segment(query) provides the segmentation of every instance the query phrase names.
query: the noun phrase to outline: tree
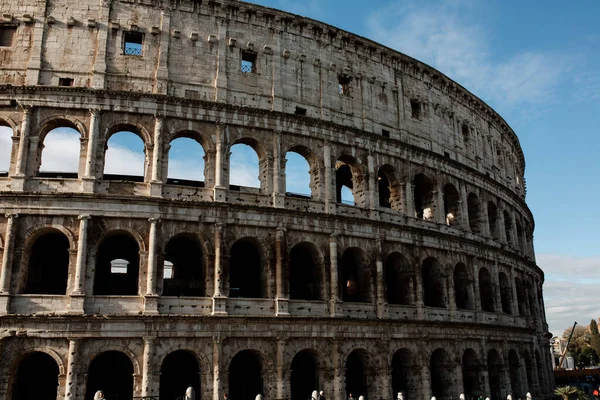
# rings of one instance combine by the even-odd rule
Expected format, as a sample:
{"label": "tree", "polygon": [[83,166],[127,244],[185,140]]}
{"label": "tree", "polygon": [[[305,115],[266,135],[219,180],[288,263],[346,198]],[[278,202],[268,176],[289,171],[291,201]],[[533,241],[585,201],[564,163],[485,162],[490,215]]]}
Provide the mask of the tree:
{"label": "tree", "polygon": [[591,339],[590,345],[595,351],[597,355],[600,355],[600,334],[598,330],[598,326],[596,320],[592,319],[589,326],[590,327]]}

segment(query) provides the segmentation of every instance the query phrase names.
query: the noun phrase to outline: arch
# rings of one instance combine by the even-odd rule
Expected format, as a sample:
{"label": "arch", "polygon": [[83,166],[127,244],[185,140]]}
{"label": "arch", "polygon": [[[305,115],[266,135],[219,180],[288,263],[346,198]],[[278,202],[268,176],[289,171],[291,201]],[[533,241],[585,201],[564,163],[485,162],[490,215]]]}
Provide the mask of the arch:
{"label": "arch", "polygon": [[[366,204],[366,191],[364,186],[366,182],[366,177],[361,162],[357,159],[351,156],[343,155],[337,159],[335,166],[336,172],[336,199],[337,203],[358,206],[363,208]],[[351,194],[353,199],[345,197]]]}
{"label": "arch", "polygon": [[318,168],[310,163],[310,151],[301,146],[297,146],[289,150],[285,153],[285,163],[286,195],[306,197],[310,198],[314,197],[318,189],[316,186],[318,184],[317,175]]}
{"label": "arch", "polygon": [[438,348],[432,353],[430,361],[431,389],[432,396],[439,398],[446,398],[453,395],[457,392],[454,390],[453,371],[455,367],[452,363],[448,354],[444,349]]}
{"label": "arch", "polygon": [[444,212],[446,224],[450,226],[456,226],[460,224],[460,196],[455,186],[449,183],[444,186],[443,190],[444,208]]}
{"label": "arch", "polygon": [[96,255],[96,264],[94,280],[94,295],[137,295],[140,266],[140,247],[137,240],[128,232],[119,230],[108,234],[100,241]]}
{"label": "arch", "polygon": [[461,263],[457,263],[454,269],[454,288],[456,305],[458,309],[472,310],[475,309],[473,295],[472,280],[465,264]]}
{"label": "arch", "polygon": [[413,353],[408,349],[400,349],[394,353],[392,360],[392,386],[393,398],[397,398],[398,393],[402,392],[405,399],[417,398],[417,391],[420,384],[420,377],[416,370],[417,367]]}
{"label": "arch", "polygon": [[499,279],[500,291],[502,306],[502,311],[510,316],[512,313],[512,289],[509,280],[507,276],[504,272],[499,272]]}
{"label": "arch", "polygon": [[518,220],[515,223],[516,228],[516,232],[517,238],[516,236],[517,244],[517,248],[522,252],[524,251],[523,242],[523,231],[521,225]]}
{"label": "arch", "polygon": [[446,308],[445,274],[439,262],[434,257],[429,257],[423,261],[421,272],[423,292],[423,297],[424,305],[430,307]]}
{"label": "arch", "polygon": [[513,349],[510,349],[508,355],[508,361],[510,381],[511,387],[511,391],[513,395],[513,398],[517,398],[524,397],[524,393],[522,393],[522,384],[520,370],[520,360],[517,352]]}
{"label": "arch", "polygon": [[546,389],[546,376],[545,374],[546,372],[539,350],[535,350],[535,358],[537,370],[536,370],[538,378],[539,384],[539,386],[543,391],[545,387]]}
{"label": "arch", "polygon": [[479,269],[479,291],[481,303],[482,310],[486,312],[495,312],[495,292],[494,287],[491,276],[487,268],[483,267]]}
{"label": "arch", "polygon": [[104,150],[103,179],[111,180],[144,181],[147,172],[148,146],[149,141],[145,140],[143,131],[135,126],[127,124],[121,125],[114,125],[113,129],[109,130],[106,139]]}
{"label": "arch", "polygon": [[22,258],[25,265],[23,269],[23,276],[20,278],[24,285],[23,292],[29,294],[60,295],[65,295],[67,289],[69,268],[70,248],[71,247],[69,239],[64,233],[57,229],[48,228],[39,231],[31,238],[31,242],[26,247],[26,255]]}
{"label": "arch", "polygon": [[[205,296],[205,256],[203,252],[202,246],[197,236],[187,233],[183,233],[177,235],[170,239],[166,246],[164,255],[165,265],[163,276],[163,296],[181,296],[200,297]],[[170,272],[167,268],[167,262],[172,264],[170,266]]]}
{"label": "arch", "polygon": [[340,275],[343,289],[342,300],[350,302],[363,302],[368,303],[373,301],[372,297],[373,291],[373,278],[371,268],[370,259],[365,251],[357,247],[353,247],[345,250],[342,257],[341,267],[342,271]]}
{"label": "arch", "polygon": [[491,400],[500,400],[504,398],[503,393],[501,393],[502,385],[502,378],[504,375],[504,367],[501,356],[499,354],[495,349],[491,349],[487,355],[487,366]]}
{"label": "arch", "polygon": [[229,366],[229,380],[228,384],[229,390],[229,397],[233,399],[246,400],[254,400],[257,394],[263,394],[263,378],[262,376],[263,362],[260,354],[252,350],[242,350],[233,357]]}
{"label": "arch", "polygon": [[473,349],[468,349],[463,353],[462,360],[462,365],[463,385],[464,393],[467,398],[475,398],[485,395],[485,387],[482,374],[482,369],[477,356]]}
{"label": "arch", "polygon": [[413,180],[413,197],[415,210],[414,211],[416,218],[420,219],[431,220],[435,219],[435,214],[434,210],[435,204],[434,197],[434,186],[431,180],[425,174],[417,174]]}
{"label": "arch", "polygon": [[467,198],[468,210],[468,214],[469,226],[471,231],[476,234],[482,234],[482,223],[483,221],[481,208],[479,199],[475,193],[470,193]]}
{"label": "arch", "polygon": [[388,255],[386,259],[385,266],[386,294],[386,299],[389,304],[408,305],[413,305],[415,301],[414,290],[415,292],[415,274],[413,269],[406,257],[399,253],[395,252]]}
{"label": "arch", "polygon": [[291,249],[289,257],[289,289],[290,299],[295,300],[322,300],[324,295],[322,263],[318,248],[312,243],[306,242],[302,242],[297,244]]}
{"label": "arch", "polygon": [[498,224],[498,211],[497,207],[493,201],[489,201],[487,205],[488,217],[488,222],[490,234],[492,238],[496,239],[500,239]]}
{"label": "arch", "polygon": [[186,350],[178,350],[169,354],[162,362],[159,388],[160,398],[169,399],[175,399],[184,395],[188,387],[192,387],[195,391],[196,395],[196,399],[201,400],[201,384],[199,363],[194,354]]}
{"label": "arch", "polygon": [[257,140],[250,138],[240,138],[232,144],[229,150],[229,182],[230,186],[239,187],[248,187],[259,188],[263,190],[266,188],[267,173],[269,166],[267,161],[266,152]]}
{"label": "arch", "polygon": [[512,219],[509,212],[506,210],[503,211],[504,221],[504,225],[506,241],[509,245],[513,245],[512,228]]}
{"label": "arch", "polygon": [[88,370],[86,390],[86,400],[93,400],[95,392],[102,390],[107,399],[117,399],[115,398],[131,399],[133,395],[134,383],[133,377],[134,373],[134,366],[129,356],[119,351],[110,350],[101,353],[92,359]]}
{"label": "arch", "polygon": [[346,368],[345,375],[345,384],[346,398],[349,398],[351,393],[356,400],[361,396],[365,396],[367,400],[369,396],[369,387],[367,378],[369,366],[369,355],[364,349],[358,349],[351,352],[346,359],[345,368]]}
{"label": "arch", "polygon": [[526,296],[525,291],[524,285],[523,285],[521,280],[519,277],[515,277],[515,287],[517,294],[517,299],[518,311],[520,316],[527,316]]}
{"label": "arch", "polygon": [[260,246],[256,239],[248,238],[244,238],[235,242],[231,248],[230,255],[229,278],[229,297],[254,298],[262,298],[265,294],[265,283],[263,279],[264,274],[263,261],[260,250]]}
{"label": "arch", "polygon": [[379,167],[377,178],[378,184],[379,206],[383,208],[390,208],[394,210],[402,210],[402,204],[403,194],[396,169],[387,164]]}
{"label": "arch", "polygon": [[64,119],[56,119],[47,123],[40,133],[36,155],[35,168],[36,173],[42,176],[47,176],[55,177],[59,172],[62,177],[76,178],[79,172],[81,160],[82,144],[81,140],[84,136],[85,129],[80,123],[76,124],[71,121]]}
{"label": "arch", "polygon": [[302,350],[295,355],[292,361],[291,366],[290,388],[291,390],[291,400],[305,400],[310,398],[313,390],[318,390],[319,386],[318,375],[317,373],[318,365],[315,352],[310,350]]}
{"label": "arch", "polygon": [[46,399],[53,400],[57,398],[59,383],[59,377],[60,371],[59,366],[55,359],[50,355],[44,352],[39,351],[35,351],[26,355],[22,358],[16,371],[16,374],[12,388],[12,400]]}
{"label": "arch", "polygon": [[183,131],[178,133],[169,143],[167,162],[167,183],[182,185],[196,186],[192,183],[204,182],[207,174],[206,152],[205,148],[199,140],[194,132]]}
{"label": "arch", "polygon": [[12,150],[13,146],[12,137],[14,135],[14,131],[12,127],[8,125],[4,125],[4,121],[0,120],[0,176],[7,176],[10,170]]}
{"label": "arch", "polygon": [[525,391],[531,391],[537,386],[537,382],[534,381],[534,371],[532,361],[530,354],[528,350],[524,350],[521,354],[521,358],[522,358],[525,369],[525,376],[527,380],[525,383]]}

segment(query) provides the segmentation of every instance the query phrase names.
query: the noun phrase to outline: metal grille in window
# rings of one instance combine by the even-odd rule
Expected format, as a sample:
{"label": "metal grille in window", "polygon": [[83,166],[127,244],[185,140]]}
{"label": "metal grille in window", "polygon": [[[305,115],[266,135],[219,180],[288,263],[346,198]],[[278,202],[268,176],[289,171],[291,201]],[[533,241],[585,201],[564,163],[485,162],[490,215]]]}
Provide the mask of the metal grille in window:
{"label": "metal grille in window", "polygon": [[256,53],[251,52],[247,52],[243,51],[242,54],[241,67],[241,71],[244,73],[255,73],[256,71],[256,61],[257,57]]}
{"label": "metal grille in window", "polygon": [[124,39],[123,54],[126,55],[138,56],[142,56],[144,35],[140,33],[134,32],[124,32]]}
{"label": "metal grille in window", "polygon": [[244,61],[242,61],[241,70],[245,73],[252,73],[253,71],[253,67],[252,63]]}
{"label": "metal grille in window", "polygon": [[131,47],[126,46],[125,49],[124,54],[127,55],[141,56],[142,54],[141,48]]}

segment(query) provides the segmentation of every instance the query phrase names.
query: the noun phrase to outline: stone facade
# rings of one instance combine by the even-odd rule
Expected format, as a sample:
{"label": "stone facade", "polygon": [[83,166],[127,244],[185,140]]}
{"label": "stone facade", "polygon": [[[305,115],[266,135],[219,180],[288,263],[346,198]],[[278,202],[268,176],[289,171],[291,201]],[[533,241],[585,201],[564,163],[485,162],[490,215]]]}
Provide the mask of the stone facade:
{"label": "stone facade", "polygon": [[[334,400],[343,400],[350,391],[371,399],[388,399],[403,390],[407,400],[466,396],[550,397],[553,381],[542,295],[543,273],[534,262],[532,215],[525,202],[524,158],[516,135],[497,113],[469,92],[429,66],[370,41],[316,21],[237,1],[161,0],[0,0],[0,124],[13,129],[10,171],[0,179],[0,203],[6,214],[0,223],[2,261],[0,277],[0,399],[27,399],[28,379],[58,381],[57,399],[91,399],[98,388],[110,393],[175,399],[185,375],[200,398],[218,400],[228,391],[233,400],[253,399],[258,391],[267,399],[306,400],[316,385]],[[56,127],[70,127],[81,133],[80,171],[72,176],[39,174],[45,136]],[[145,143],[145,174],[137,179],[104,175],[105,147],[110,136],[123,130],[135,132]],[[174,182],[167,179],[170,142],[184,136],[200,142],[205,152],[205,182]],[[252,146],[259,158],[260,189],[229,186],[229,149],[238,142]],[[311,196],[294,196],[286,191],[286,154],[291,151],[304,156],[310,165]],[[175,269],[190,263],[185,280],[163,280],[165,261],[172,261]],[[355,205],[340,202],[341,186],[352,189]],[[112,270],[114,259],[127,260],[126,275]]]}

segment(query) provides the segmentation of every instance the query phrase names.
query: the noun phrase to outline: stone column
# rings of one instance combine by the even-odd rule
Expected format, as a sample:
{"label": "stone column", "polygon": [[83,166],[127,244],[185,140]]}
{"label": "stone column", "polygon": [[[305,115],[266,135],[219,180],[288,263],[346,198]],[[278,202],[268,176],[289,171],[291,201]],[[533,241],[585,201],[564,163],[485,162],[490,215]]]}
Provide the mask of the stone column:
{"label": "stone column", "polygon": [[341,358],[339,342],[338,340],[334,339],[332,344],[331,351],[331,356],[333,360],[333,367],[334,371],[333,376],[333,389],[332,400],[345,400],[345,394],[343,382],[344,382],[344,377],[345,369],[343,366],[344,362]]}
{"label": "stone column", "polygon": [[480,341],[480,349],[482,357],[480,366],[482,385],[484,392],[484,396],[492,398],[490,391],[489,378],[489,374],[487,366],[487,360],[486,343],[485,339]]}
{"label": "stone column", "polygon": [[90,109],[90,124],[88,134],[88,138],[86,154],[86,160],[83,179],[83,192],[88,193],[93,193],[94,190],[95,170],[97,146],[99,135],[99,126],[100,110],[96,109]]}
{"label": "stone column", "polygon": [[368,199],[368,203],[367,207],[372,210],[377,210],[379,207],[378,194],[376,178],[377,176],[375,169],[374,157],[370,153],[368,156],[368,192],[369,194]]}
{"label": "stone column", "polygon": [[406,195],[405,204],[406,206],[405,211],[406,215],[413,217],[415,217],[414,193],[414,186],[413,186],[411,181],[409,179],[409,181],[405,183],[405,197]]}
{"label": "stone column", "polygon": [[286,340],[282,339],[277,339],[276,360],[277,381],[276,386],[276,394],[277,400],[282,400],[291,398],[289,377],[290,379],[290,372],[285,363],[284,354],[286,344]]}
{"label": "stone column", "polygon": [[214,233],[215,234],[214,241],[214,286],[212,315],[227,315],[226,307],[227,297],[224,293],[223,286],[223,240],[225,225],[221,223],[215,224]]}
{"label": "stone column", "polygon": [[423,400],[430,400],[432,396],[431,387],[431,380],[429,366],[424,364],[421,368],[421,392],[423,395]]}
{"label": "stone column", "polygon": [[156,339],[151,337],[144,337],[143,342],[144,340],[143,362],[142,371],[142,397],[146,397],[154,395],[153,390],[153,386],[156,386],[155,382],[153,382],[152,359],[155,351],[155,347]]}
{"label": "stone column", "polygon": [[79,351],[80,339],[69,339],[69,347],[67,365],[67,371],[65,389],[65,400],[74,400],[78,398],[77,394],[78,382],[78,376],[76,371],[79,365]]}
{"label": "stone column", "polygon": [[212,349],[213,385],[213,400],[221,400],[222,398],[221,394],[222,388],[221,384],[224,380],[223,384],[226,385],[228,384],[228,378],[225,382],[222,375],[221,377],[221,367],[220,363],[221,355],[221,341],[219,337],[213,337],[212,342]]}
{"label": "stone column", "polygon": [[497,210],[498,216],[499,238],[502,243],[509,244],[508,240],[506,236],[505,224],[504,215],[504,210],[501,202],[499,200],[498,203]]}
{"label": "stone column", "polygon": [[24,185],[27,174],[28,155],[29,143],[29,135],[31,116],[31,107],[23,107],[23,114],[20,132],[19,146],[18,151],[16,165],[16,172],[15,176],[11,177],[11,187],[13,191],[24,191]]}
{"label": "stone column", "polygon": [[449,314],[450,312],[451,319],[455,317],[457,312],[456,295],[454,279],[454,270],[455,266],[451,265],[449,269],[448,276],[446,280],[447,284],[448,304]]}
{"label": "stone column", "polygon": [[325,213],[335,214],[336,210],[336,195],[334,187],[334,177],[335,179],[334,171],[332,167],[331,152],[331,147],[330,142],[326,141],[323,146],[324,162],[325,167],[324,176],[324,180],[323,184],[325,189],[324,193]]}
{"label": "stone column", "polygon": [[415,303],[417,310],[418,319],[423,319],[425,315],[424,294],[423,283],[423,279],[421,271],[421,264],[417,263],[414,268],[415,272],[415,286],[416,284],[415,293]]}
{"label": "stone column", "polygon": [[446,216],[445,212],[444,201],[443,182],[438,182],[436,189],[436,195],[435,200],[436,198],[435,217],[436,221],[441,224],[446,225]]}
{"label": "stone column", "polygon": [[223,181],[223,172],[224,142],[224,127],[221,123],[217,123],[215,131],[216,143],[215,166],[215,184],[213,190],[214,201],[223,202],[227,201],[227,188]]}
{"label": "stone column", "polygon": [[330,261],[330,316],[334,317],[342,310],[338,310],[338,306],[340,301],[339,294],[338,262],[337,245],[337,236],[334,234],[332,234],[329,239]]}
{"label": "stone column", "polygon": [[385,293],[384,270],[381,251],[382,240],[378,240],[377,243],[378,248],[378,252],[376,262],[376,296],[377,318],[386,318],[386,302]]}
{"label": "stone column", "polygon": [[69,313],[80,314],[84,313],[85,284],[87,260],[87,237],[89,221],[92,217],[89,215],[81,215],[77,218],[80,220],[79,229],[79,233],[77,243],[77,247],[75,271],[69,307]]}
{"label": "stone column", "polygon": [[277,228],[275,237],[276,241],[275,245],[276,261],[276,302],[275,307],[276,316],[289,316],[288,305],[288,299],[285,292],[285,276],[284,272],[285,256],[285,228]]}
{"label": "stone column", "polygon": [[478,264],[476,259],[470,258],[470,262],[472,266],[473,270],[473,280],[474,294],[475,294],[474,298],[474,302],[475,310],[477,314],[477,318],[480,323],[484,319],[482,306],[481,301],[481,296],[479,282],[479,270],[480,268]]}
{"label": "stone column", "polygon": [[275,129],[274,133],[273,144],[273,204],[274,208],[285,208],[285,174],[282,174],[282,170],[281,166],[286,161],[282,159],[281,148],[281,131]]}
{"label": "stone column", "polygon": [[149,218],[150,225],[149,238],[149,244],[146,287],[145,298],[145,303],[144,314],[158,314],[158,292],[157,294],[158,264],[157,256],[158,248],[158,225],[161,219],[157,218]]}
{"label": "stone column", "polygon": [[513,267],[509,267],[509,277],[512,290],[512,305],[513,315],[516,317],[520,316],[519,304],[515,276]]}
{"label": "stone column", "polygon": [[162,161],[162,152],[163,148],[161,139],[163,127],[163,118],[155,117],[155,123],[153,139],[152,156],[152,171],[150,183],[150,195],[156,197],[162,197],[162,178],[161,174],[162,168],[161,169]]}
{"label": "stone column", "polygon": [[460,220],[460,224],[465,230],[470,230],[470,227],[468,215],[468,196],[467,196],[465,184],[461,182],[459,186],[459,192],[461,209],[460,212],[461,216]]}
{"label": "stone column", "polygon": [[2,260],[2,268],[0,272],[0,315],[9,313],[8,312],[11,278],[12,263],[14,250],[14,237],[16,228],[15,221],[18,216],[17,214],[11,214],[9,213],[4,215],[7,219],[6,231],[4,243],[4,248]]}
{"label": "stone column", "polygon": [[497,313],[503,313],[503,308],[501,295],[501,291],[499,277],[499,267],[496,259],[493,269],[490,272],[492,276],[493,281],[495,288],[495,301],[496,305],[495,308]]}

